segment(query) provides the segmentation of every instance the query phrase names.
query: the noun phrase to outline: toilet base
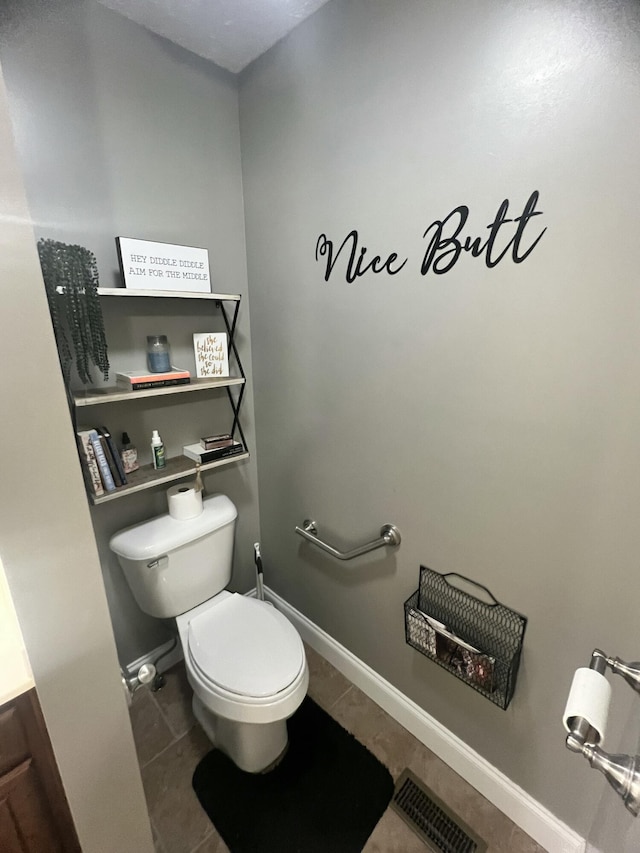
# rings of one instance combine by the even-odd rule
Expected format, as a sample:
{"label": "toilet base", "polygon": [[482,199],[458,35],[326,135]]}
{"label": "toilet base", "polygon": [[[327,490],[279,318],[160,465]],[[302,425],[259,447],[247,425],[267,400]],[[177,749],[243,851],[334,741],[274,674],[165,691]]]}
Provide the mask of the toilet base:
{"label": "toilet base", "polygon": [[252,773],[261,773],[274,767],[283,755],[288,745],[288,734],[286,720],[279,720],[274,722],[262,724],[239,722],[215,715],[205,705],[194,692],[192,703],[194,715],[212,744],[223,752],[242,770]]}

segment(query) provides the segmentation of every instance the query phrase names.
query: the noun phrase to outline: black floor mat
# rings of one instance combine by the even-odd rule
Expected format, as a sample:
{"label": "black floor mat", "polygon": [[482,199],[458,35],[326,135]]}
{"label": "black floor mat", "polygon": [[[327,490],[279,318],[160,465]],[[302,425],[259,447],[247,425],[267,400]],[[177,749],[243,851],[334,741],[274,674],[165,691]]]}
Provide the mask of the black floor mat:
{"label": "black floor mat", "polygon": [[194,773],[193,786],[201,804],[232,853],[359,853],[390,801],[394,786],[390,773],[372,754],[308,697],[288,722],[289,734],[289,749],[281,763],[267,774],[250,774],[240,770],[220,750],[213,750],[199,764]]}

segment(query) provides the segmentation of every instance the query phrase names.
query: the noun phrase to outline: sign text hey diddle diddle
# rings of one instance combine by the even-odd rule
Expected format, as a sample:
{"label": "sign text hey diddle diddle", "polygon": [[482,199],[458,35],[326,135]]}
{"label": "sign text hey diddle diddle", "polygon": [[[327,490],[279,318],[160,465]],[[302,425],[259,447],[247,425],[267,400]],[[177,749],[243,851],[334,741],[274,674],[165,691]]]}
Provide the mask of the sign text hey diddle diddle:
{"label": "sign text hey diddle diddle", "polygon": [[[509,254],[514,263],[519,264],[527,258],[538,244],[546,230],[546,227],[534,236],[530,235],[531,228],[525,233],[532,219],[542,215],[542,211],[536,209],[539,198],[539,191],[533,191],[519,216],[508,217],[510,201],[506,198],[500,205],[494,219],[487,227],[489,234],[485,237],[465,235],[464,231],[469,217],[469,208],[465,205],[458,206],[442,219],[434,220],[422,234],[427,244],[419,270],[421,275],[433,274],[441,275],[452,270],[464,252],[475,258],[483,257],[487,267],[493,268]],[[325,262],[324,280],[328,282],[332,274],[337,271],[339,261],[344,262],[344,275],[347,282],[352,283],[367,273],[396,275],[406,268],[409,258],[400,258],[396,251],[384,256],[375,254],[360,244],[358,230],[352,229],[338,247],[323,232],[316,241],[315,260]]]}

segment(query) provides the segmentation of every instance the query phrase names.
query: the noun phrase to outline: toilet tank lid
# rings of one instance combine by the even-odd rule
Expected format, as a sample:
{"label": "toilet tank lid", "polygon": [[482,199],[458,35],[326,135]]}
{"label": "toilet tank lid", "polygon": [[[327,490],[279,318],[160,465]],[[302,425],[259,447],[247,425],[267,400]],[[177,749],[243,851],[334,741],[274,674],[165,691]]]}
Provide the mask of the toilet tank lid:
{"label": "toilet tank lid", "polygon": [[213,532],[234,521],[237,516],[236,508],[229,498],[218,493],[203,500],[203,511],[200,516],[187,520],[175,519],[167,513],[124,529],[113,535],[109,543],[110,549],[119,556],[132,560],[145,560],[154,559]]}

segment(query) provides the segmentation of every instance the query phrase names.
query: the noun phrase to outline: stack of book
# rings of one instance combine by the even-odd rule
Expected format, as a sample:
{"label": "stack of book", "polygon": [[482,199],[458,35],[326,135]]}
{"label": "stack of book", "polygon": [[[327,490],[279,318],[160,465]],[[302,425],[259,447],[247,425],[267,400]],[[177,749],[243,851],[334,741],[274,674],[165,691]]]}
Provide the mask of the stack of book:
{"label": "stack of book", "polygon": [[237,441],[229,434],[222,434],[201,438],[199,443],[190,444],[183,447],[183,455],[201,464],[203,464],[225,458],[234,456],[244,452],[244,447],[242,442]]}
{"label": "stack of book", "polygon": [[77,439],[83,471],[90,494],[101,496],[106,492],[110,492],[127,483],[127,479],[118,449],[107,427],[103,426],[80,428],[77,432]]}
{"label": "stack of book", "polygon": [[162,373],[153,373],[137,371],[129,372],[116,372],[116,383],[118,387],[124,390],[140,390],[167,386],[187,384],[191,382],[191,375],[189,371],[172,366],[172,370]]}

